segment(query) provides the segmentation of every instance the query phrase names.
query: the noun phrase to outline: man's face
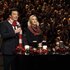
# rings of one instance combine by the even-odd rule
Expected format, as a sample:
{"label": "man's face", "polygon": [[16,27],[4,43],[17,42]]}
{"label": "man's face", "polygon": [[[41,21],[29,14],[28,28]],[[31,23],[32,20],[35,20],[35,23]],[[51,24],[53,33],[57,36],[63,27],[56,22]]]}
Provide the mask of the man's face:
{"label": "man's face", "polygon": [[11,15],[10,16],[11,19],[17,21],[19,16],[18,17],[18,12],[16,11],[12,11]]}

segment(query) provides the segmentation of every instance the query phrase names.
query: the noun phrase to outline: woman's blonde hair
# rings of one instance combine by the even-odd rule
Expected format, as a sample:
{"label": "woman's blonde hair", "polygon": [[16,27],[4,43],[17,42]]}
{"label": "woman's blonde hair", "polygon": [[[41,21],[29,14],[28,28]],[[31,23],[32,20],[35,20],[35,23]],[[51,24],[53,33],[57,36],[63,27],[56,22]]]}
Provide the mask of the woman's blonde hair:
{"label": "woman's blonde hair", "polygon": [[[31,21],[33,17],[36,17],[36,19],[38,18],[34,15],[31,15],[29,18],[28,22],[28,26],[31,26]],[[39,23],[37,19],[37,26],[39,26]]]}

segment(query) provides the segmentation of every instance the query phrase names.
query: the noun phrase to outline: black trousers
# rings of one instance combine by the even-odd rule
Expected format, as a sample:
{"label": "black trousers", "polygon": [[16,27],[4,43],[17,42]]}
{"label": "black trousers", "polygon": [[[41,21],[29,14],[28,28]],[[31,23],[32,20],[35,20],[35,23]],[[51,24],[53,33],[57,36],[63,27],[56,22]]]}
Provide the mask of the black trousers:
{"label": "black trousers", "polygon": [[26,66],[26,62],[24,57],[22,56],[24,55],[17,55],[16,58],[16,70],[27,70],[25,66]]}
{"label": "black trousers", "polygon": [[16,70],[16,62],[15,61],[16,55],[3,55],[3,62],[4,70],[11,70],[9,69],[13,70]]}

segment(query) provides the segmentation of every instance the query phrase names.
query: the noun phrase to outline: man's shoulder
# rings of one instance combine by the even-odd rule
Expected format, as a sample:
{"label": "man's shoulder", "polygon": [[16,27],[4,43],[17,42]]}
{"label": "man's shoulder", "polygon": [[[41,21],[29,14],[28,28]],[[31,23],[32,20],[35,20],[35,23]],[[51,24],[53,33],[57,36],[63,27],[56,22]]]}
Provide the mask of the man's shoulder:
{"label": "man's shoulder", "polygon": [[8,23],[8,20],[4,20],[6,21],[2,21],[2,23]]}
{"label": "man's shoulder", "polygon": [[6,20],[1,22],[0,23],[0,28],[4,28],[5,27],[9,25],[7,25],[8,21]]}
{"label": "man's shoulder", "polygon": [[7,22],[8,24],[8,21],[6,20],[1,22],[0,21],[0,25],[6,25]]}

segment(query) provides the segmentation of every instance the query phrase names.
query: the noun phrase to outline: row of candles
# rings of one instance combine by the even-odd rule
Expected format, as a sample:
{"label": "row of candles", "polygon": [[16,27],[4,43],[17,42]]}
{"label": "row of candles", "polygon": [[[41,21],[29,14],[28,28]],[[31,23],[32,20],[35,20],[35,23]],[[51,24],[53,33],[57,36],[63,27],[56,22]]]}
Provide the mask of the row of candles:
{"label": "row of candles", "polygon": [[41,42],[38,46],[37,41],[33,41],[33,46],[27,45],[26,45],[23,47],[18,47],[16,50],[17,54],[22,54],[29,55],[30,53],[33,54],[31,53],[35,54],[33,53],[42,54],[47,54],[48,52],[48,50],[47,45],[45,39],[43,42],[42,40],[42,44]]}
{"label": "row of candles", "polygon": [[[63,53],[64,54],[70,52],[70,49],[68,47],[67,49],[63,47],[57,49],[53,48],[52,51],[48,49],[50,48],[47,47],[47,43],[44,39],[44,41],[41,42],[43,43],[38,44],[37,41],[33,41],[32,46],[28,45],[26,45],[23,47],[21,47],[17,48],[16,52],[18,53],[16,54],[21,54],[28,55],[33,54],[46,55],[50,52],[52,52],[54,55],[54,53],[58,53],[62,54]],[[61,43],[63,42],[61,41],[60,41]],[[57,42],[57,44],[58,44],[58,43]]]}

